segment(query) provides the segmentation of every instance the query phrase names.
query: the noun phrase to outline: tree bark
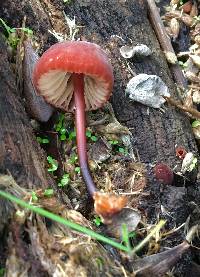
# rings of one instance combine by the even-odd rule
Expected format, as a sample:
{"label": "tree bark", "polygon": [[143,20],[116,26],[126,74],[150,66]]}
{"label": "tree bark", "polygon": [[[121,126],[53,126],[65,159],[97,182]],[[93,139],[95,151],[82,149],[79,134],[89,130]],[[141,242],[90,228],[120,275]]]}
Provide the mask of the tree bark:
{"label": "tree bark", "polygon": [[[15,78],[13,73],[10,68],[9,61],[8,63],[7,48],[2,36],[0,36],[0,111],[0,174],[11,174],[18,185],[29,190],[44,189],[54,184],[54,182],[51,177],[47,174],[45,156],[44,152],[36,141],[36,138],[33,132],[32,126],[23,106],[23,99],[19,97],[15,84]],[[6,216],[2,211],[2,206],[1,204],[0,209],[1,220]]]}

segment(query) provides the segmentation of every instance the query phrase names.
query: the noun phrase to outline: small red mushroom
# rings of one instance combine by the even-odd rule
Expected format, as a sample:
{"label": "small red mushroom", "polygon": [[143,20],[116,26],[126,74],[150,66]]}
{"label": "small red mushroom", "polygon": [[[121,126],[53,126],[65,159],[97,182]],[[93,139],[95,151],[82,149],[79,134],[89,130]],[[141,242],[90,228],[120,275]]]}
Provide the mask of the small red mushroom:
{"label": "small red mushroom", "polygon": [[86,143],[86,134],[85,136],[86,126],[85,111],[97,109],[103,105],[109,98],[112,92],[113,84],[114,80],[112,67],[105,52],[96,44],[83,41],[69,41],[67,42],[57,43],[51,47],[44,53],[35,66],[33,74],[33,82],[37,90],[39,95],[43,96],[45,100],[53,106],[58,108],[66,112],[75,112],[76,132],[77,148],[80,166],[83,178],[86,184],[89,193],[95,200],[95,196],[102,194],[97,191],[89,170]]}
{"label": "small red mushroom", "polygon": [[184,147],[180,146],[179,145],[176,149],[176,156],[181,159],[183,160],[185,157],[187,153],[187,152]]}
{"label": "small red mushroom", "polygon": [[163,163],[157,163],[155,167],[154,168],[154,173],[157,180],[162,183],[167,185],[171,185],[173,182],[174,178],[174,174],[172,170],[167,164]]}

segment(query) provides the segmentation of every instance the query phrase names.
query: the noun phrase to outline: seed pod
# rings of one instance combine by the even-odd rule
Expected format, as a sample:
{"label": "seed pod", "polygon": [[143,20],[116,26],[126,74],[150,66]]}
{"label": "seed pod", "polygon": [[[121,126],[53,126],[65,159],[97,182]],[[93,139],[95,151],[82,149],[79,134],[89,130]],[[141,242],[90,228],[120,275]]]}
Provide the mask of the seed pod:
{"label": "seed pod", "polygon": [[198,16],[198,8],[196,3],[194,2],[191,9],[190,14],[191,17]]}
{"label": "seed pod", "polygon": [[172,18],[170,22],[170,26],[174,40],[175,39],[178,37],[180,29],[180,25],[177,19],[176,18]]}
{"label": "seed pod", "polygon": [[193,62],[196,66],[198,66],[199,69],[200,67],[200,56],[196,55],[190,55],[191,58]]}
{"label": "seed pod", "polygon": [[181,10],[183,10],[183,12],[188,13],[190,13],[192,8],[192,1],[188,1],[181,6],[180,7]]}
{"label": "seed pod", "polygon": [[185,75],[189,81],[193,82],[198,83],[200,82],[200,78],[193,73],[189,71],[188,70],[185,74]]}
{"label": "seed pod", "polygon": [[196,35],[194,41],[195,39],[195,44],[196,42],[199,46],[200,44],[200,35]]}

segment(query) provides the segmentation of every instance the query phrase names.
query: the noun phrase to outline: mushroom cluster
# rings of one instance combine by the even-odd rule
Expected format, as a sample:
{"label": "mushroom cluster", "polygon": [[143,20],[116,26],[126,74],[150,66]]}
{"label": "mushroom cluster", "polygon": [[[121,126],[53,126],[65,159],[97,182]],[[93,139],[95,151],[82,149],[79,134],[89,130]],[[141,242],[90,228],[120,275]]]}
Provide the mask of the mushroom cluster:
{"label": "mushroom cluster", "polygon": [[106,54],[98,45],[84,41],[69,41],[58,43],[50,47],[41,57],[36,64],[33,73],[33,82],[39,95],[43,97],[48,103],[57,108],[66,112],[75,112],[75,114],[77,150],[81,172],[89,193],[95,201],[95,207],[99,214],[107,215],[116,213],[122,209],[126,202],[124,197],[113,195],[110,197],[97,191],[96,187],[91,176],[88,164],[86,137],[86,124],[85,111],[94,110],[102,106],[109,98],[112,92],[113,84],[114,80],[112,67]]}

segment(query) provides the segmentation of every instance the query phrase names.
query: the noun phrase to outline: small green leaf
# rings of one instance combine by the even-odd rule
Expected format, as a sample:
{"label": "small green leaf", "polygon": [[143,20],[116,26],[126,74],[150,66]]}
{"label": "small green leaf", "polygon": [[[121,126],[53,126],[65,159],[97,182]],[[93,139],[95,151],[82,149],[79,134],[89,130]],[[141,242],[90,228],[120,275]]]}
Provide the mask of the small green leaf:
{"label": "small green leaf", "polygon": [[34,192],[31,193],[32,201],[37,202],[38,200],[38,196],[37,198],[36,192],[32,191]]}
{"label": "small green leaf", "polygon": [[120,142],[117,140],[112,140],[108,142],[112,145],[116,145]]}
{"label": "small green leaf", "polygon": [[77,155],[73,154],[70,158],[69,162],[72,164],[75,164],[78,159]]}
{"label": "small green leaf", "polygon": [[78,173],[79,175],[81,171],[80,168],[81,167],[75,167],[74,171]]}
{"label": "small green leaf", "polygon": [[59,124],[56,124],[55,128],[56,132],[60,132],[58,131],[62,128],[62,124],[58,123]]}
{"label": "small green leaf", "polygon": [[47,138],[43,138],[42,141],[43,144],[48,144],[49,143],[49,139]]}
{"label": "small green leaf", "polygon": [[89,139],[92,135],[91,131],[87,130],[86,131],[86,135]]}
{"label": "small green leaf", "polygon": [[102,224],[102,220],[99,216],[95,215],[93,220],[94,224],[98,227]]}
{"label": "small green leaf", "polygon": [[197,127],[200,126],[200,121],[199,120],[195,120],[194,122],[193,120],[192,127],[195,128]]}
{"label": "small green leaf", "polygon": [[125,149],[120,147],[118,149],[119,152],[124,154],[125,153]]}
{"label": "small green leaf", "polygon": [[54,194],[54,190],[52,189],[45,189],[44,194],[44,196],[50,197],[51,196]]}
{"label": "small green leaf", "polygon": [[59,187],[63,187],[69,184],[70,182],[70,178],[69,174],[63,174],[63,175],[59,183],[58,184]]}
{"label": "small green leaf", "polygon": [[57,166],[52,164],[52,167],[50,168],[48,168],[48,172],[52,172],[56,171],[58,167]]}
{"label": "small green leaf", "polygon": [[98,140],[96,136],[91,136],[91,140],[94,142],[96,142]]}
{"label": "small green leaf", "polygon": [[66,134],[66,128],[62,127],[59,131],[61,135],[64,134]]}
{"label": "small green leaf", "polygon": [[65,141],[66,139],[66,135],[64,134],[63,133],[60,137],[61,142],[62,141]]}
{"label": "small green leaf", "polygon": [[129,154],[128,153],[127,149],[120,147],[118,149],[119,152],[125,155]]}
{"label": "small green leaf", "polygon": [[58,162],[50,156],[47,156],[47,160],[48,162],[51,166],[52,167],[48,168],[48,172],[53,172],[57,170],[58,168]]}
{"label": "small green leaf", "polygon": [[60,130],[63,126],[64,114],[61,113],[59,116],[58,121],[55,125],[55,127],[54,127],[57,132],[61,131]]}
{"label": "small green leaf", "polygon": [[36,136],[37,141],[42,144],[48,144],[49,143],[49,139],[47,138],[42,138],[38,136],[37,138]]}
{"label": "small green leaf", "polygon": [[76,138],[76,131],[73,131],[69,133],[69,140],[74,140],[72,139]]}

